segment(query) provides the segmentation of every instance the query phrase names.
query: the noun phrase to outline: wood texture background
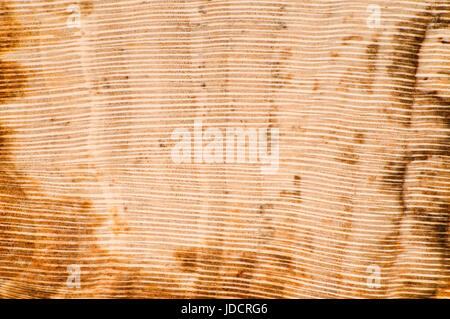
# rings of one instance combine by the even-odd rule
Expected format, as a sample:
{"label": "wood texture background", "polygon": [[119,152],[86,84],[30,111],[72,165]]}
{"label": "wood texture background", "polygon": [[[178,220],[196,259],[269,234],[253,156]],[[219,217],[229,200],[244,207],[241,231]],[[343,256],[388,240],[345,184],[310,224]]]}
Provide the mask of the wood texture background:
{"label": "wood texture background", "polygon": [[[0,297],[74,298],[78,297],[214,298],[333,298],[450,297],[448,235],[450,192],[450,1],[402,0],[210,0],[114,0],[80,1],[51,0],[0,0]],[[210,127],[267,127],[280,129],[280,166],[277,174],[263,175],[256,164],[175,164],[171,158],[173,129],[192,126],[195,119]],[[81,289],[66,286],[69,265],[81,266]],[[381,27],[371,29],[367,24],[369,4],[381,7]],[[380,287],[371,288],[366,284],[372,266],[380,267]],[[76,25],[73,8],[80,8],[80,25]]]}

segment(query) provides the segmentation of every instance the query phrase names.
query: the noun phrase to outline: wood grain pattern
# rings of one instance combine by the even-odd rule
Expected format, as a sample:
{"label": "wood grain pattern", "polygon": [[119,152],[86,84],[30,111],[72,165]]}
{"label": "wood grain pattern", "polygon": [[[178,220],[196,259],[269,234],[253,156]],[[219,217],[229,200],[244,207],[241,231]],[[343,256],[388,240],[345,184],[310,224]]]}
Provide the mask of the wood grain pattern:
{"label": "wood grain pattern", "polygon": [[[359,298],[449,298],[450,110],[450,0],[312,0],[248,0],[138,0],[0,0],[0,298]],[[274,174],[261,174],[261,163],[175,163],[170,155],[176,143],[171,134],[179,128],[193,132],[195,120],[202,120],[205,134],[207,128],[279,129],[279,168]],[[69,268],[74,265],[81,267],[80,288],[68,286]],[[369,24],[371,4],[380,7],[380,24],[374,27]],[[379,271],[379,285],[369,285],[374,269]]]}

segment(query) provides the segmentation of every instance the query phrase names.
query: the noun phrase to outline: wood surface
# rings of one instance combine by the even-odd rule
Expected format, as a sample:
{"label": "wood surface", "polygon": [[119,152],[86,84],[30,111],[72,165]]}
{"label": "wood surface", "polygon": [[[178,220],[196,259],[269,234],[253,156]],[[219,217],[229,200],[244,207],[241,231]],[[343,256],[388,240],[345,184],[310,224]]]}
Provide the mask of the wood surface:
{"label": "wood surface", "polygon": [[[438,0],[93,0],[0,0],[0,298],[449,298],[450,110],[450,1]],[[270,174],[261,173],[261,163],[175,163],[171,155],[176,143],[172,134],[177,128],[193,131],[195,120],[201,120],[204,128],[279,129],[279,167]],[[79,288],[68,284],[73,265],[81,268]],[[374,8],[380,8],[380,22],[374,21]]]}

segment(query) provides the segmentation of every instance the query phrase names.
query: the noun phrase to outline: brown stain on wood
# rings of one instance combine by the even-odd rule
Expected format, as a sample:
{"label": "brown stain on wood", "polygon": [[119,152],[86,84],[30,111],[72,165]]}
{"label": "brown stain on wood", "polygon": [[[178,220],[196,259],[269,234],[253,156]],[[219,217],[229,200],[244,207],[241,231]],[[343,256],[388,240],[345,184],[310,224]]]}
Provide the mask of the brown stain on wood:
{"label": "brown stain on wood", "polygon": [[20,30],[20,25],[16,20],[6,0],[0,3],[0,17],[1,21],[0,36],[0,55],[13,49],[18,46],[21,37],[17,35]]}
{"label": "brown stain on wood", "polygon": [[342,44],[344,45],[348,45],[352,42],[360,42],[364,40],[365,39],[361,36],[360,36],[350,35],[352,36],[347,36],[342,39]]}
{"label": "brown stain on wood", "polygon": [[[16,276],[18,271],[30,264],[34,245],[34,233],[33,222],[28,218],[28,213],[24,208],[27,201],[25,193],[20,180],[20,174],[13,163],[13,157],[9,149],[12,142],[13,132],[0,123],[0,277],[4,279]],[[0,5],[0,94],[0,105],[8,102],[15,98],[23,96],[23,90],[27,80],[26,73],[17,62],[3,60],[2,55],[16,48],[20,42],[20,32],[17,32],[19,25],[6,2],[2,1]]]}
{"label": "brown stain on wood", "polygon": [[364,86],[364,88],[369,94],[373,94],[373,88],[372,88],[375,80],[376,64],[380,48],[380,46],[378,43],[377,38],[374,38],[370,44],[366,47],[366,52],[365,52],[367,63],[367,73],[368,73],[366,78],[362,79],[362,82]]}
{"label": "brown stain on wood", "polygon": [[339,157],[336,159],[346,164],[353,165],[357,164],[359,156],[356,153],[353,145],[346,145],[341,148],[341,152],[339,153]]}
{"label": "brown stain on wood", "polygon": [[[85,287],[94,284],[99,262],[85,257],[94,256],[101,259],[107,255],[97,246],[94,230],[104,221],[92,212],[92,201],[80,197],[50,198],[42,194],[36,183],[21,172],[14,164],[14,156],[10,150],[15,132],[0,123],[0,277],[4,282],[12,281],[8,291],[0,291],[0,295],[8,297],[8,293],[18,297],[48,298],[56,294],[65,286],[68,275],[67,266],[75,264],[80,265],[83,270],[81,279]],[[33,72],[14,61],[5,60],[2,55],[10,51],[19,49],[19,45],[31,34],[19,24],[9,1],[0,1],[0,104],[8,103],[25,96],[29,75]]]}
{"label": "brown stain on wood", "polygon": [[23,96],[23,90],[24,86],[27,81],[27,74],[23,68],[16,62],[0,60],[0,105],[11,100],[11,99]]}
{"label": "brown stain on wood", "polygon": [[175,257],[180,263],[181,270],[184,272],[192,272],[196,271],[197,267],[198,253],[198,248],[196,247],[190,247],[186,248],[182,248],[179,250],[175,252]]}
{"label": "brown stain on wood", "polygon": [[[11,140],[14,133],[0,124],[0,267],[0,278],[11,278],[19,275],[10,269],[24,270],[28,266],[27,273],[22,275],[21,281],[27,282],[27,287],[22,291],[24,295],[35,297],[51,297],[64,285],[67,278],[67,264],[79,264],[83,257],[103,254],[95,243],[94,230],[102,223],[102,219],[92,216],[93,203],[83,198],[69,197],[57,200],[53,199],[45,199],[37,202],[26,194],[33,188],[23,186],[25,179],[13,165],[13,156],[10,151]],[[221,282],[218,276],[224,261],[223,249],[215,248],[200,249],[188,248],[177,251],[175,255],[183,272],[198,272],[197,292],[199,296],[214,295],[214,290],[221,287]],[[410,84],[414,79],[410,73],[411,66],[417,68],[417,62],[407,62],[418,58],[418,53],[425,31],[412,35],[396,35],[396,50],[389,72],[395,78],[396,90],[393,95],[399,103],[409,103],[413,88],[403,89],[404,84]],[[23,96],[29,71],[16,62],[0,60],[0,105]],[[1,25],[0,32],[0,55],[17,48],[24,35],[12,12],[3,0],[0,4]],[[162,298],[171,294],[161,289],[159,285],[148,285],[145,293],[134,287],[135,283],[146,275],[137,270],[131,270],[118,279],[114,287],[116,296],[127,297],[138,295]],[[250,281],[258,264],[258,256],[253,252],[244,252],[240,257],[233,282],[241,286],[242,297],[249,296],[245,291],[250,291]],[[293,258],[280,254],[272,254],[273,263],[266,272],[275,279],[292,270]],[[288,83],[289,77],[280,76],[278,69],[273,76],[279,80],[273,82],[275,88]],[[283,297],[284,283],[264,287]],[[87,271],[87,276],[94,272],[102,271],[95,266],[91,267],[87,258],[85,264],[81,264],[82,268]],[[370,62],[379,48],[373,44],[366,47]],[[403,32],[401,28],[416,28],[417,24],[423,26],[422,22],[425,16],[410,24],[401,25],[399,30]],[[87,277],[82,277],[83,285],[95,285],[95,275],[92,281]],[[87,15],[90,9],[89,1],[83,1],[82,9]],[[390,163],[389,172],[395,171],[397,167],[395,163]],[[205,283],[217,279],[216,288]],[[300,176],[294,176],[294,185],[300,184]],[[357,143],[362,145],[363,136],[356,136]],[[291,194],[300,197],[300,187]],[[351,157],[348,164],[355,164]],[[368,65],[369,70],[374,68],[373,64]],[[445,230],[441,229],[437,232],[443,234]],[[415,211],[420,217],[423,212]],[[448,113],[441,114],[445,119]],[[387,180],[393,179],[386,175]],[[399,179],[395,184],[400,184]]]}
{"label": "brown stain on wood", "polygon": [[369,62],[368,67],[368,71],[371,73],[375,71],[376,70],[375,63],[376,60],[378,55],[379,49],[379,45],[375,39],[372,43],[367,46],[366,51],[367,59]]}
{"label": "brown stain on wood", "polygon": [[294,189],[295,190],[283,190],[280,192],[280,196],[283,197],[287,197],[294,201],[298,203],[300,203],[302,202],[301,193],[301,177],[298,175],[294,175],[293,181]]}
{"label": "brown stain on wood", "polygon": [[353,135],[352,140],[352,144],[347,145],[343,145],[339,147],[339,157],[335,158],[339,161],[349,165],[355,165],[358,163],[359,159],[359,152],[356,151],[357,146],[363,144],[364,140],[364,134],[360,132],[355,132]]}
{"label": "brown stain on wood", "polygon": [[384,174],[382,180],[384,184],[384,188],[388,190],[392,189],[392,187],[400,191],[403,187],[404,179],[406,168],[407,159],[402,158],[397,161],[391,161],[386,164],[384,168]]}
{"label": "brown stain on wood", "polygon": [[265,291],[272,298],[285,298],[285,292],[286,288],[289,283],[289,277],[295,276],[295,267],[291,252],[282,250],[269,251],[261,255],[261,260],[266,260],[266,261],[262,270],[265,277],[265,281],[255,285],[261,290]]}
{"label": "brown stain on wood", "polygon": [[223,282],[223,290],[226,297],[247,299],[255,297],[253,290],[252,292],[254,274],[258,265],[258,254],[254,251],[244,251],[228,260],[226,271],[227,275]]}
{"label": "brown stain on wood", "polygon": [[31,213],[35,215],[35,238],[33,259],[27,272],[23,274],[21,280],[27,283],[27,295],[37,298],[48,298],[66,286],[66,281],[69,275],[67,267],[71,265],[79,265],[81,270],[80,281],[85,288],[90,285],[89,275],[92,270],[88,263],[93,263],[87,257],[99,252],[93,230],[100,225],[100,220],[92,215],[92,203],[82,198],[68,197],[59,200],[45,199],[31,203]]}
{"label": "brown stain on wood", "polygon": [[[398,243],[402,248],[399,254],[400,263],[394,274],[400,287],[391,291],[391,296],[403,298],[423,298],[435,297],[439,295],[439,278],[448,278],[448,241],[448,215],[449,207],[448,202],[442,194],[445,189],[435,171],[429,170],[436,165],[442,165],[445,169],[448,165],[448,143],[441,141],[429,141],[423,140],[423,145],[417,144],[410,150],[408,156],[396,163],[389,163],[385,169],[390,172],[383,180],[394,185],[401,193],[403,212],[400,223],[408,226]],[[441,127],[448,117],[446,113],[449,105],[448,100],[439,96],[436,92],[423,92],[416,87],[416,75],[419,64],[419,54],[427,34],[427,29],[447,28],[449,24],[441,21],[445,19],[440,16],[432,16],[429,9],[414,19],[402,24],[399,30],[405,34],[397,36],[398,41],[405,43],[397,46],[404,51],[395,53],[394,62],[390,69],[391,75],[401,79],[397,80],[398,85],[403,84],[402,88],[397,88],[394,94],[398,103],[410,108],[414,115],[407,125],[413,127],[425,119],[433,119],[435,125]],[[411,258],[412,255],[417,262],[411,261],[406,265],[401,264],[402,258]],[[436,256],[433,263],[426,259],[431,250]],[[442,268],[443,276],[437,271],[433,272],[432,269]],[[426,274],[428,281],[422,280]],[[413,169],[407,174],[410,165]],[[448,6],[446,6],[446,14],[448,14]],[[415,134],[422,135],[418,130]],[[438,11],[443,9],[433,8]],[[421,260],[420,256],[426,257]]]}
{"label": "brown stain on wood", "polygon": [[91,14],[93,12],[94,8],[94,4],[92,0],[85,0],[80,3],[81,14],[86,15],[86,16]]}
{"label": "brown stain on wood", "polygon": [[220,270],[225,266],[224,251],[220,248],[216,248],[211,245],[204,247],[181,247],[176,250],[173,255],[178,264],[178,269],[183,272],[188,273],[195,273],[197,277],[195,285],[195,293],[197,298],[205,298],[214,296],[218,293],[220,293],[217,288],[222,286],[220,275]]}
{"label": "brown stain on wood", "polygon": [[224,257],[224,253],[223,249],[210,246],[205,248],[200,251],[198,264],[199,268],[198,274],[199,273],[196,284],[196,293],[198,298],[213,297],[220,293],[218,288],[222,286],[221,281],[220,274],[220,270],[225,263]]}
{"label": "brown stain on wood", "polygon": [[398,24],[396,33],[393,38],[393,49],[392,62],[387,68],[388,73],[392,79],[392,95],[394,103],[393,107],[397,114],[394,114],[394,110],[388,109],[383,110],[388,114],[390,119],[397,121],[402,121],[409,128],[416,81],[416,76],[419,60],[419,53],[426,36],[427,30],[432,17],[429,10],[419,13],[413,18]]}

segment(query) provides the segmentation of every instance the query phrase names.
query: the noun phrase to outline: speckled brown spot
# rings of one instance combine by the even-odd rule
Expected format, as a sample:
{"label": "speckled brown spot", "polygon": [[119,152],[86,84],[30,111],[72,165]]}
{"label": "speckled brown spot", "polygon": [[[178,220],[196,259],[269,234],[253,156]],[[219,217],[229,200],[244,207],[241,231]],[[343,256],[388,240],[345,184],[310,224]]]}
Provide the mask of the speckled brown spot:
{"label": "speckled brown spot", "polygon": [[385,189],[392,189],[393,186],[397,189],[401,188],[404,181],[404,177],[406,168],[406,162],[404,159],[400,159],[397,161],[392,161],[388,162],[384,168],[384,173],[382,181],[385,185]]}
{"label": "speckled brown spot", "polygon": [[187,248],[183,248],[175,252],[175,258],[180,262],[181,270],[184,272],[193,272],[196,270],[197,266],[197,261],[198,255],[197,248],[195,247],[191,247]]}
{"label": "speckled brown spot", "polygon": [[[28,217],[27,200],[22,184],[22,176],[13,163],[13,156],[10,151],[13,133],[10,129],[6,128],[0,123],[0,278],[5,279],[15,277],[30,264],[34,246],[34,228],[33,221]],[[20,41],[19,26],[6,2],[2,0],[0,7],[0,104],[3,104],[23,95],[23,91],[26,81],[26,73],[18,63],[4,60],[1,55],[17,47]]]}
{"label": "speckled brown spot", "polygon": [[203,249],[198,253],[198,274],[196,285],[196,293],[198,298],[212,297],[219,293],[218,288],[222,285],[220,277],[220,269],[224,264],[223,249],[210,246]]}
{"label": "speckled brown spot", "polygon": [[93,1],[91,0],[83,0],[80,4],[81,13],[84,15],[89,15],[93,12],[94,6]]}
{"label": "speckled brown spot", "polygon": [[363,41],[363,37],[362,36],[358,36],[352,35],[351,36],[347,36],[342,39],[343,46],[344,45],[348,45],[352,42],[359,42]]}
{"label": "speckled brown spot", "polygon": [[337,157],[337,160],[350,165],[355,165],[358,161],[359,156],[356,153],[353,145],[346,145],[341,148],[341,152],[339,153],[339,157]]}
{"label": "speckled brown spot", "polygon": [[257,267],[258,259],[256,252],[252,251],[243,251],[235,263],[234,260],[230,265],[230,269],[233,273],[233,277],[224,284],[226,290],[229,295],[235,298],[241,298],[245,299],[252,298],[254,293],[251,291],[252,285],[252,281],[256,267]]}
{"label": "speckled brown spot", "polygon": [[363,133],[357,133],[356,132],[355,137],[354,139],[357,144],[363,144],[364,142],[365,137]]}
{"label": "speckled brown spot", "polygon": [[420,49],[425,38],[429,23],[433,20],[428,10],[423,12],[418,13],[417,16],[405,22],[398,23],[397,33],[393,37],[394,46],[394,50],[391,64],[387,67],[388,73],[392,79],[392,94],[395,104],[395,109],[397,113],[394,118],[393,111],[388,109],[384,110],[387,114],[391,114],[392,119],[398,121],[403,119],[406,126],[410,125],[411,110],[414,97],[413,96],[415,88]]}
{"label": "speckled brown spot", "polygon": [[1,23],[0,34],[0,55],[15,48],[19,44],[20,38],[18,34],[20,26],[14,17],[13,13],[6,2],[5,0],[0,3],[0,19]]}
{"label": "speckled brown spot", "polygon": [[23,96],[23,89],[26,82],[27,77],[26,73],[19,64],[10,61],[6,61],[0,60],[0,103],[5,103],[5,102],[17,97]]}

